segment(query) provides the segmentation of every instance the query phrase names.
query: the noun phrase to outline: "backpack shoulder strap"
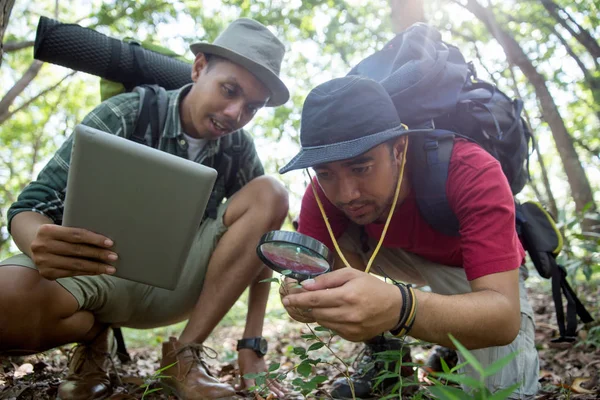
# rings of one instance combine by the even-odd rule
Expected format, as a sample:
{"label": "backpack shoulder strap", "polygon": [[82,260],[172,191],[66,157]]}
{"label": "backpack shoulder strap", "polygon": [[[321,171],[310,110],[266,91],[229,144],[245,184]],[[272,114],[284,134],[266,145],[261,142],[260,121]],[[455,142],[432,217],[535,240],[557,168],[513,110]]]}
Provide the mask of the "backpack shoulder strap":
{"label": "backpack shoulder strap", "polygon": [[411,182],[415,191],[418,208],[425,221],[436,230],[448,236],[459,236],[459,221],[451,209],[446,194],[446,186],[450,159],[453,148],[455,134],[451,131],[441,130],[434,130],[430,132],[418,132],[410,136],[410,164]]}
{"label": "backpack shoulder strap", "polygon": [[230,156],[232,161],[231,168],[227,181],[227,187],[233,187],[240,166],[240,159],[242,151],[242,138],[244,134],[244,130],[240,130],[232,135],[232,144],[227,150],[227,152]]}
{"label": "backpack shoulder strap", "polygon": [[[130,139],[136,142],[150,146],[154,148],[158,148],[161,134],[164,128],[168,109],[168,97],[165,89],[157,85],[142,85],[134,88],[133,91],[140,93],[140,105],[137,119],[134,130]],[[148,141],[147,136],[148,128],[150,128],[150,137]]]}

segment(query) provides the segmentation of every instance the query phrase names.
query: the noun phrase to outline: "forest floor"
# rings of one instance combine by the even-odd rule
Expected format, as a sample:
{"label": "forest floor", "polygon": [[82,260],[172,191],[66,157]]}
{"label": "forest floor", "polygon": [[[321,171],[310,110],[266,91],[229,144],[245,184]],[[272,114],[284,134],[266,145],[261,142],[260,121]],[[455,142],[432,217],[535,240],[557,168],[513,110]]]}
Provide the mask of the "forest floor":
{"label": "forest floor", "polygon": [[[600,399],[600,356],[599,291],[597,283],[577,286],[577,291],[581,300],[596,319],[592,326],[581,327],[577,342],[556,344],[550,341],[556,335],[557,327],[553,302],[549,287],[544,281],[527,288],[535,312],[536,332],[536,344],[539,350],[541,390],[535,399]],[[160,343],[172,335],[178,335],[181,325],[165,330],[143,331],[144,337],[138,337],[140,331],[124,330],[132,361],[124,364],[115,359],[115,368],[111,376],[114,386],[114,394],[110,399],[175,399],[163,391],[156,383],[160,354]],[[67,355],[71,346],[65,346],[38,355],[23,357],[0,358],[0,400],[54,399],[61,379],[65,376]],[[307,341],[302,335],[310,334],[309,326],[290,320],[279,304],[270,308],[263,335],[268,338],[270,347],[268,357],[269,365],[279,364],[278,372],[288,372],[283,384],[288,390],[288,399],[299,399],[304,398],[298,391],[298,385],[292,384],[295,378],[301,377],[295,367],[302,360],[293,352],[295,347],[309,347]],[[243,317],[236,315],[229,319],[229,323],[219,325],[205,344],[219,353],[218,359],[208,361],[213,373],[223,381],[233,384],[237,382],[237,370],[235,346],[243,331]],[[312,359],[319,357],[326,361],[316,365],[308,377],[322,376],[320,385],[307,398],[330,398],[328,392],[334,380],[342,376],[343,364],[337,362],[329,350],[325,347],[310,353]],[[337,337],[331,341],[330,349],[349,366],[360,351],[362,345],[347,342]],[[416,390],[403,391],[403,398],[431,398],[426,388],[430,383],[423,372],[425,368],[415,367],[415,376],[420,378],[418,396],[414,394]],[[431,351],[432,345],[418,344],[410,347],[414,365],[424,365]],[[261,399],[260,395],[245,393],[242,397]],[[263,394],[269,400],[273,395]],[[157,391],[144,394],[153,389]],[[147,390],[143,384],[149,384]]]}

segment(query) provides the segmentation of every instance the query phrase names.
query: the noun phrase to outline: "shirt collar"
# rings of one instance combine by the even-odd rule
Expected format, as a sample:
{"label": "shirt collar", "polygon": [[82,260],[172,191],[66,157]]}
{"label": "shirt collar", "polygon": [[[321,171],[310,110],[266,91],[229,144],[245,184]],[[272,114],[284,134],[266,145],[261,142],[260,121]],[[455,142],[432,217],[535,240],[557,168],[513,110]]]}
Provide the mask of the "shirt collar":
{"label": "shirt collar", "polygon": [[163,132],[163,138],[177,138],[183,135],[183,130],[180,115],[180,108],[181,102],[190,91],[193,83],[190,83],[177,90],[167,92],[169,93],[168,115]]}

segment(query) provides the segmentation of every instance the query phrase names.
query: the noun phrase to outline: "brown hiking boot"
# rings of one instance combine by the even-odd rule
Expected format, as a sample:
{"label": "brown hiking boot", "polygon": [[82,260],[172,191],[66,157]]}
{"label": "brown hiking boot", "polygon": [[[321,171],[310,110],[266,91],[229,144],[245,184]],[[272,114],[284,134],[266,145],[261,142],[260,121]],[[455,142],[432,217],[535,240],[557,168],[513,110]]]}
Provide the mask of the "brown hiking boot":
{"label": "brown hiking boot", "polygon": [[69,361],[69,372],[67,376],[60,385],[58,389],[57,400],[91,400],[104,399],[113,393],[108,373],[108,369],[111,362],[110,346],[111,330],[112,329],[108,328],[97,336],[91,343],[81,344],[74,348]]}
{"label": "brown hiking boot", "polygon": [[162,370],[161,375],[166,376],[161,381],[164,386],[172,391],[174,395],[183,400],[226,399],[238,399],[233,388],[230,385],[222,383],[210,374],[209,369],[203,358],[206,353],[206,348],[200,344],[182,344],[172,336],[168,342],[164,342],[162,348],[162,354],[161,369],[170,366],[170,367]]}

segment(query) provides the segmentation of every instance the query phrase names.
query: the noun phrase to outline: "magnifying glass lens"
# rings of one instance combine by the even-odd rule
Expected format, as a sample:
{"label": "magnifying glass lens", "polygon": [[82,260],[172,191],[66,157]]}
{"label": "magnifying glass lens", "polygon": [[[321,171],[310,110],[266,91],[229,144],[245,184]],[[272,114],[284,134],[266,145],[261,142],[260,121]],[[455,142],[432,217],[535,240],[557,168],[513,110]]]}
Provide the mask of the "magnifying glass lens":
{"label": "magnifying glass lens", "polygon": [[332,255],[328,248],[322,243],[315,239],[297,232],[283,231],[270,231],[263,235],[256,249],[258,257],[270,268],[277,272],[281,273],[300,282],[327,272],[332,269],[334,260]]}
{"label": "magnifying glass lens", "polygon": [[274,264],[278,266],[283,270],[289,270],[298,274],[307,275],[318,275],[328,271],[329,267],[328,262],[315,252],[304,247],[289,243],[278,242],[262,243],[260,250],[265,257]]}

